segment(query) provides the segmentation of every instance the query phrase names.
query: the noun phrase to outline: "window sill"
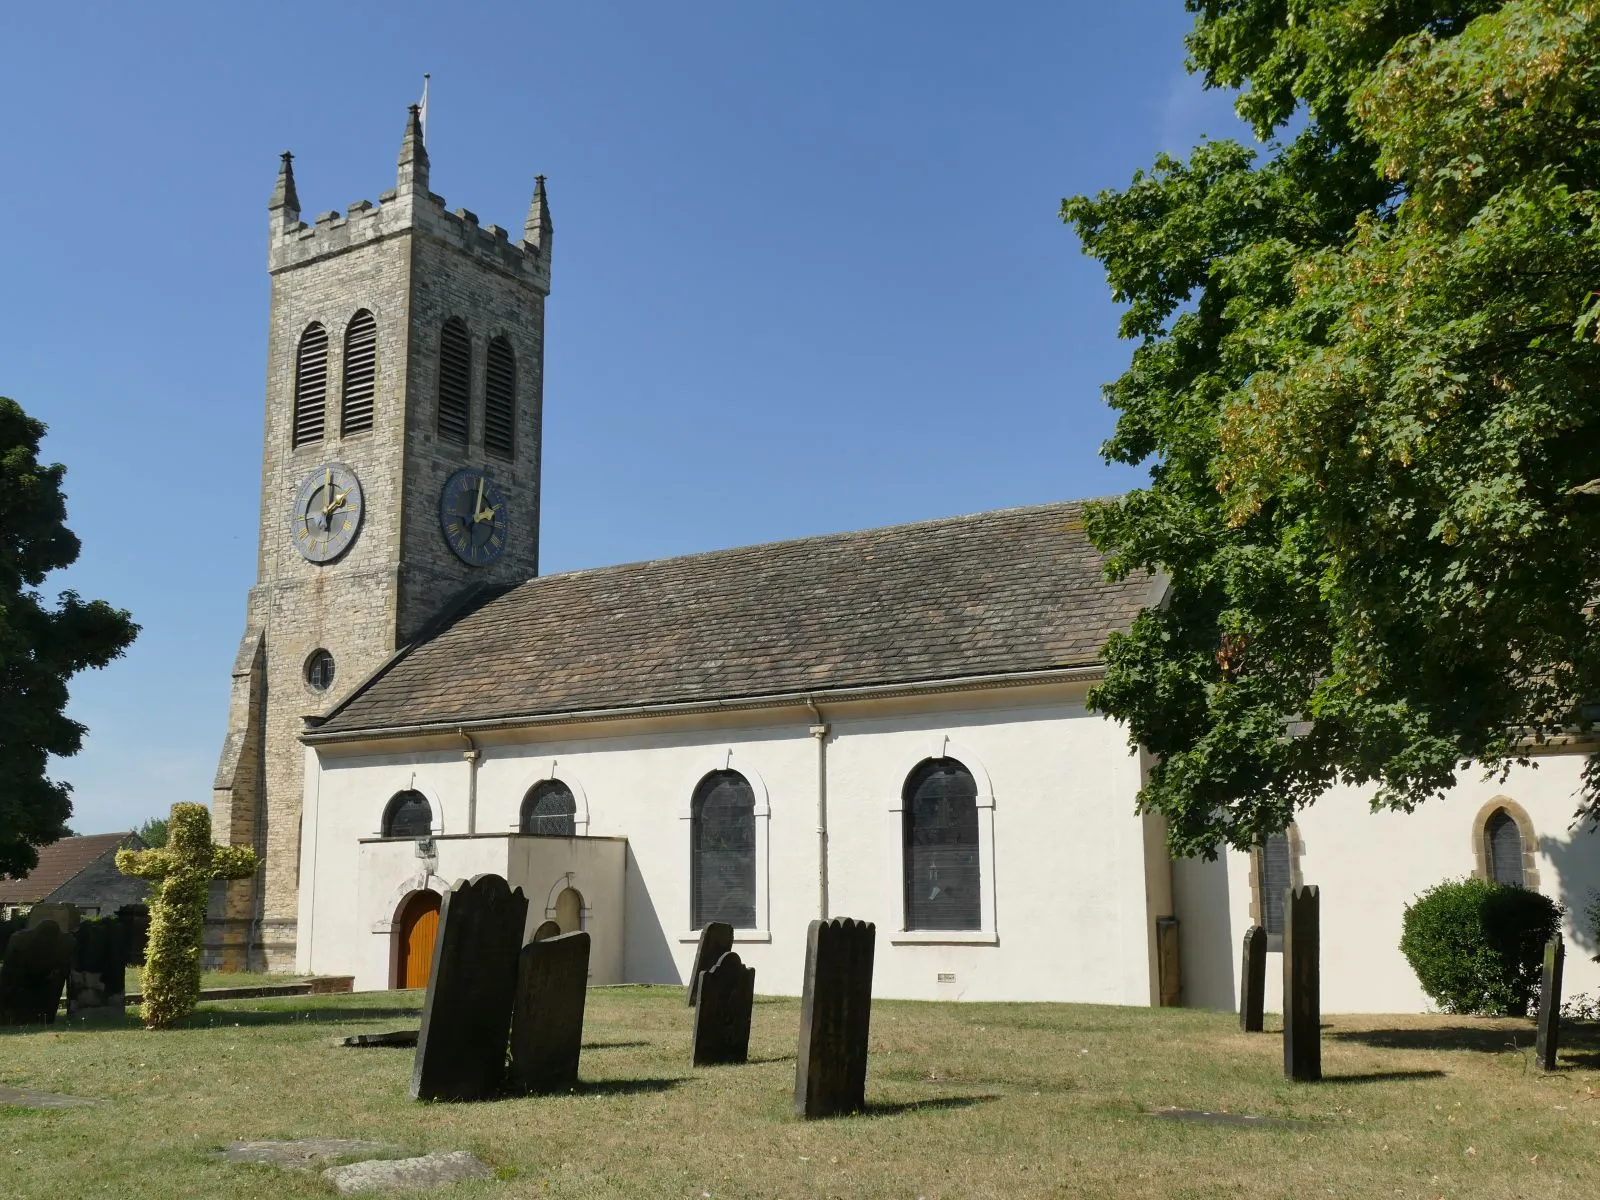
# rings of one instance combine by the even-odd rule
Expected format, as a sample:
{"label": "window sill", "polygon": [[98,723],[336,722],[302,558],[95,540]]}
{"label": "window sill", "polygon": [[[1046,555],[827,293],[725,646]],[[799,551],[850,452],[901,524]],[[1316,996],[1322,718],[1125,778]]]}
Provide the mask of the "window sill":
{"label": "window sill", "polygon": [[[734,944],[749,943],[770,943],[772,939],[770,931],[751,929],[735,929],[733,936]],[[677,940],[681,943],[698,943],[700,939],[700,931],[695,931],[680,934]]]}
{"label": "window sill", "polygon": [[997,945],[999,941],[998,935],[995,931],[972,930],[900,930],[892,933],[889,940],[892,945]]}

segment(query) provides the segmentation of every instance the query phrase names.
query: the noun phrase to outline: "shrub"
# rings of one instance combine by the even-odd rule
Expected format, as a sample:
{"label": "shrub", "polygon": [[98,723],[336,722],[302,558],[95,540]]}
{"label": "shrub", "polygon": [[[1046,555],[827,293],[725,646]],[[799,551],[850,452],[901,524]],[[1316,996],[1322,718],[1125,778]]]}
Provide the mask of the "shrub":
{"label": "shrub", "polygon": [[1425,992],[1446,1012],[1526,1016],[1538,989],[1544,944],[1558,931],[1562,910],[1555,902],[1536,892],[1477,878],[1446,881],[1422,893],[1405,911],[1400,946]]}
{"label": "shrub", "polygon": [[200,804],[180,803],[172,806],[168,824],[169,837],[166,847],[141,851],[121,850],[116,853],[116,866],[122,873],[156,881],[149,900],[150,924],[142,984],[144,1021],[148,1028],[165,1028],[192,1012],[198,999],[204,921],[210,880],[246,878],[256,871],[256,856],[250,848],[212,845],[210,813]]}

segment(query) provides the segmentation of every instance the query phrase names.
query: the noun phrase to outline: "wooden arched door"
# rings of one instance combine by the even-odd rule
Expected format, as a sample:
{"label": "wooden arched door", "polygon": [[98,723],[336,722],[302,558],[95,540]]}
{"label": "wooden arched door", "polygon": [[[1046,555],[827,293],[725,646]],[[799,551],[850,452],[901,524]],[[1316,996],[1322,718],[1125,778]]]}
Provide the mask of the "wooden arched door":
{"label": "wooden arched door", "polygon": [[429,889],[413,893],[405,902],[399,917],[399,948],[395,983],[398,988],[422,988],[428,984],[435,941],[437,937],[441,899],[439,894]]}

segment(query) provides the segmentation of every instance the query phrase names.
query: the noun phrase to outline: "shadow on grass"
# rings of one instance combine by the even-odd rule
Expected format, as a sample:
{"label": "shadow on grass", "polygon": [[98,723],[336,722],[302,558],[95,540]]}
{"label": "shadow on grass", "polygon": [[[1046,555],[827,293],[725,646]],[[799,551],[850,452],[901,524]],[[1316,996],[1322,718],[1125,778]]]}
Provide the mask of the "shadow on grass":
{"label": "shadow on grass", "polygon": [[[1424,1028],[1335,1031],[1330,1035],[1333,1039],[1386,1049],[1470,1051],[1488,1053],[1530,1050],[1534,1043],[1535,1031],[1531,1023],[1524,1029],[1491,1028],[1465,1025],[1431,1029]],[[1562,1023],[1561,1045],[1576,1051],[1600,1051],[1600,1026],[1590,1023]]]}
{"label": "shadow on grass", "polygon": [[747,1065],[764,1065],[790,1062],[794,1062],[797,1056],[793,1053],[758,1057],[754,1056],[747,1058]]}
{"label": "shadow on grass", "polygon": [[271,1010],[250,1009],[201,1010],[185,1020],[179,1028],[196,1029],[216,1027],[286,1025],[337,1025],[382,1019],[409,1018],[415,1020],[421,1013],[416,1007],[342,1007]]}
{"label": "shadow on grass", "polygon": [[1362,1072],[1343,1074],[1324,1074],[1322,1083],[1363,1083],[1386,1082],[1442,1078],[1446,1076],[1446,1072],[1439,1070],[1397,1070],[1393,1071]]}
{"label": "shadow on grass", "polygon": [[570,1094],[602,1096],[619,1096],[667,1092],[688,1081],[681,1077],[601,1080],[580,1080]]}
{"label": "shadow on grass", "polygon": [[653,1046],[653,1042],[640,1040],[631,1041],[591,1042],[582,1043],[581,1050],[592,1050],[631,1048],[643,1048]]}
{"label": "shadow on grass", "polygon": [[869,1102],[864,1112],[858,1115],[871,1117],[890,1116],[922,1110],[949,1110],[962,1109],[987,1103],[1003,1098],[998,1094],[982,1094],[969,1096],[944,1097],[902,1102]]}

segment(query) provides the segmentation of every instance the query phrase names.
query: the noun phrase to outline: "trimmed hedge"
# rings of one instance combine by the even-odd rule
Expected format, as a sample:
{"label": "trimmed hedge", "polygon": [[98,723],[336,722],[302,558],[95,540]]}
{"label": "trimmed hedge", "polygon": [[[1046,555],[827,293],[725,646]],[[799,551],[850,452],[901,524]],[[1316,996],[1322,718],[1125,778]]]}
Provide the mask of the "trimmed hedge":
{"label": "trimmed hedge", "polygon": [[1420,895],[1405,911],[1400,946],[1425,992],[1447,1013],[1526,1016],[1538,990],[1544,944],[1559,930],[1562,908],[1546,896],[1523,888],[1475,878],[1444,881]]}

